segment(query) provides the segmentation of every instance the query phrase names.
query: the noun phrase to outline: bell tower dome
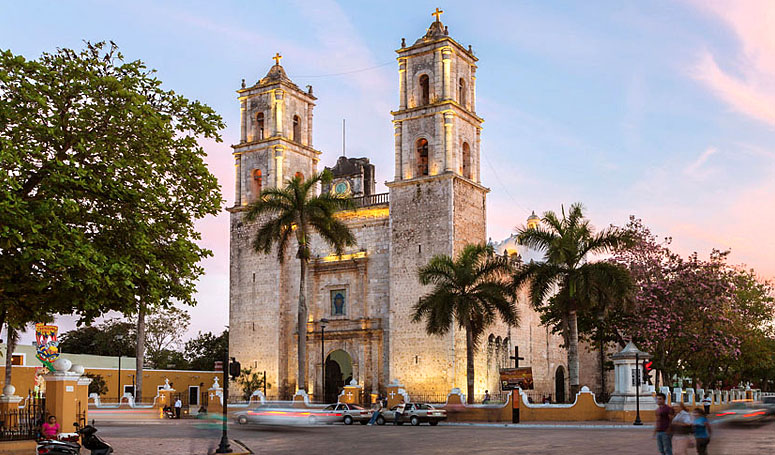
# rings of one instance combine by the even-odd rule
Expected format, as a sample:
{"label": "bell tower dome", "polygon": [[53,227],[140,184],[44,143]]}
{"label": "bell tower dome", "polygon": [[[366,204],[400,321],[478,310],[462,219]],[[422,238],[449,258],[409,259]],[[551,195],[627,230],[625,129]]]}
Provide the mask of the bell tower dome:
{"label": "bell tower dome", "polygon": [[235,160],[236,183],[235,194],[235,208],[247,205],[253,201],[264,188],[283,186],[285,180],[299,174],[307,178],[316,171],[320,153],[312,145],[313,130],[312,125],[315,100],[310,85],[305,92],[291,81],[280,62],[282,56],[277,52],[273,58],[274,63],[265,76],[248,88],[243,81],[242,89],[238,90],[241,113],[241,131],[239,144],[233,145]]}

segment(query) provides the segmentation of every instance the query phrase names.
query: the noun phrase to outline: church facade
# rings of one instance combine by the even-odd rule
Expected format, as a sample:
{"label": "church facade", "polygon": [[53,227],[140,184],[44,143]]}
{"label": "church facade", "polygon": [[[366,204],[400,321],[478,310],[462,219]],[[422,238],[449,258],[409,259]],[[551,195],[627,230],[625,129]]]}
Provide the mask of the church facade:
{"label": "church facade", "polygon": [[[306,329],[308,390],[317,400],[333,401],[341,385],[354,379],[367,392],[384,392],[386,384],[398,380],[410,395],[447,394],[454,386],[465,390],[466,375],[465,333],[455,327],[445,336],[428,336],[424,324],[411,322],[412,307],[427,290],[418,283],[417,270],[437,254],[457,255],[467,243],[486,243],[486,197],[489,191],[480,180],[480,141],[483,119],[476,114],[476,72],[478,60],[472,51],[451,38],[437,16],[423,37],[398,49],[399,105],[393,114],[395,169],[386,193],[375,193],[376,170],[367,158],[340,158],[332,169],[334,181],[320,190],[352,196],[359,209],[337,214],[353,231],[358,245],[339,257],[317,237],[312,242],[313,257],[307,274],[306,291],[309,319]],[[309,86],[305,91],[294,85],[275,56],[276,64],[254,86],[240,88],[241,140],[234,147],[236,179],[235,204],[231,211],[230,276],[230,352],[244,366],[267,372],[269,395],[287,398],[297,390],[296,319],[300,270],[291,246],[282,265],[275,254],[265,255],[253,251],[252,240],[262,220],[247,222],[244,211],[264,188],[281,186],[288,177],[316,173],[321,152],[313,148],[313,109],[317,100]],[[532,366],[537,392],[548,394],[566,393],[566,356],[558,336],[550,334],[522,295],[518,300],[522,323],[511,328],[500,322],[490,327],[475,357],[476,393],[499,391],[498,369],[511,366],[514,347],[519,345],[522,366]]]}

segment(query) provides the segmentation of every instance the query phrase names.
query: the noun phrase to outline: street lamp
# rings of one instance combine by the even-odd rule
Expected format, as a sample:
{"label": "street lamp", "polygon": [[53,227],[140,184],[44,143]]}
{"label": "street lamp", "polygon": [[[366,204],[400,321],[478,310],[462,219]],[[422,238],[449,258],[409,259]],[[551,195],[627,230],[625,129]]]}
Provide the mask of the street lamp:
{"label": "street lamp", "polygon": [[326,398],[325,395],[326,391],[325,384],[326,379],[325,376],[325,349],[324,344],[325,340],[324,333],[326,325],[325,324],[329,322],[325,317],[320,320],[321,328],[321,350],[322,372],[322,385],[321,396],[324,402]]}
{"label": "street lamp", "polygon": [[117,385],[118,393],[117,391],[119,407],[120,406],[122,393],[121,392],[121,359],[123,346],[122,343],[124,336],[122,335],[116,335],[115,338],[119,347],[118,360],[118,379],[117,377],[118,387]]}
{"label": "street lamp", "polygon": [[221,440],[218,447],[215,452],[219,454],[224,453],[232,453],[228,439],[227,427],[228,419],[228,403],[229,375],[234,381],[240,376],[241,364],[233,357],[229,358],[228,347],[228,339],[227,341],[227,349],[225,361],[223,365],[223,409],[222,432]]}
{"label": "street lamp", "polygon": [[633,425],[639,426],[643,424],[640,417],[640,408],[639,404],[640,394],[641,379],[640,372],[640,362],[639,355],[636,351],[635,358],[635,362],[636,366],[635,370],[636,394],[636,417]]}

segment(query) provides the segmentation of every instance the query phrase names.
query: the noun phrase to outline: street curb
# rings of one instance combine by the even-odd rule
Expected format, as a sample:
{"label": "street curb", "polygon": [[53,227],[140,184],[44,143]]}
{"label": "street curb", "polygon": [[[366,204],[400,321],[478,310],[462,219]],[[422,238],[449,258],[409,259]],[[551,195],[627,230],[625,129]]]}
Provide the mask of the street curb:
{"label": "street curb", "polygon": [[545,429],[616,429],[620,430],[637,429],[653,429],[653,425],[641,425],[643,426],[605,424],[599,425],[577,424],[508,424],[488,423],[444,422],[439,426],[464,426],[481,427],[506,428]]}

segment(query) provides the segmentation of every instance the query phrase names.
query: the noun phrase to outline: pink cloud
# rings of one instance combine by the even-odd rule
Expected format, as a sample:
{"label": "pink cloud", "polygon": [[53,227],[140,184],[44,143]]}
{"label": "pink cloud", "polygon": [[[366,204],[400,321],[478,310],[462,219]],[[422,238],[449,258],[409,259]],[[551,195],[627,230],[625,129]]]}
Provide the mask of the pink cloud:
{"label": "pink cloud", "polygon": [[703,51],[693,69],[694,76],[703,82],[721,98],[737,111],[775,127],[775,36],[772,32],[775,27],[775,3],[765,0],[750,0],[731,2],[690,0],[697,7],[710,13],[729,27],[741,44],[741,53],[733,59],[724,59],[707,51]]}

